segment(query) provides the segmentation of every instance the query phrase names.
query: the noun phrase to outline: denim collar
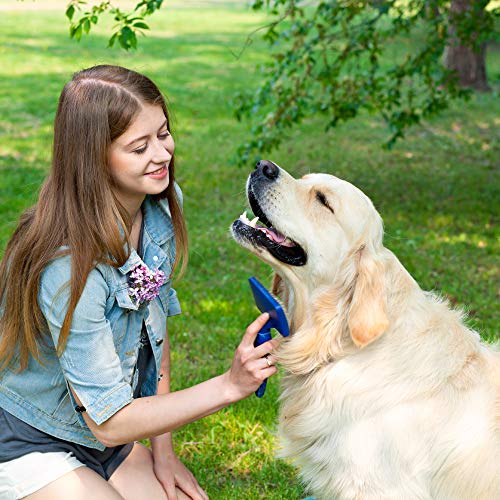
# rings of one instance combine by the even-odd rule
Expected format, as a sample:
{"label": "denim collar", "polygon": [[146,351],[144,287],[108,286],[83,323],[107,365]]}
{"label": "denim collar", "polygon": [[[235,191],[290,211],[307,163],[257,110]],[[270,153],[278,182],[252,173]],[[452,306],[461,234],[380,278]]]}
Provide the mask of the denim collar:
{"label": "denim collar", "polygon": [[144,228],[152,239],[154,241],[159,245],[163,244],[174,235],[174,231],[172,221],[171,214],[168,202],[166,199],[160,200],[154,200],[151,196],[147,196],[144,201],[143,206],[144,224],[145,224]]}

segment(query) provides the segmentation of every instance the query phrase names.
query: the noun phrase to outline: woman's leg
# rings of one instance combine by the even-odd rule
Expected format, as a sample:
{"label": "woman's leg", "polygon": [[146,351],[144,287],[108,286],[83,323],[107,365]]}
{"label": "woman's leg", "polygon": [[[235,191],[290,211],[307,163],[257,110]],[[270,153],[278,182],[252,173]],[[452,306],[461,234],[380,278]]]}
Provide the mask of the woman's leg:
{"label": "woman's leg", "polygon": [[[167,500],[167,496],[163,488],[157,479],[153,469],[153,459],[151,451],[145,446],[140,443],[135,443],[133,449],[127,457],[120,465],[111,476],[108,482],[115,488],[125,500],[136,500],[140,499],[157,500]],[[190,499],[181,490],[177,489],[176,492],[179,500]]]}
{"label": "woman's leg", "polygon": [[75,469],[65,474],[56,480],[32,494],[25,497],[25,500],[88,500],[89,497],[93,500],[123,500],[123,498],[109,483],[95,472],[87,467],[83,466]]}

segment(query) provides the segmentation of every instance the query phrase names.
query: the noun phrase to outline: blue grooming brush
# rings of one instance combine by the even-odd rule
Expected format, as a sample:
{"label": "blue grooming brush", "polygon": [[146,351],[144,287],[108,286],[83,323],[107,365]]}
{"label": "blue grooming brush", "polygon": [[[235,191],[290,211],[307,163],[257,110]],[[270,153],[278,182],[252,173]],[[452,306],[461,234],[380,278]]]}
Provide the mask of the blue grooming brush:
{"label": "blue grooming brush", "polygon": [[[256,305],[260,311],[269,313],[270,318],[257,334],[254,345],[256,347],[272,339],[270,331],[272,327],[277,330],[284,337],[289,336],[289,326],[284,312],[281,306],[265,287],[254,277],[250,277],[249,281]],[[258,398],[263,396],[266,388],[267,380],[265,380],[255,393]]]}

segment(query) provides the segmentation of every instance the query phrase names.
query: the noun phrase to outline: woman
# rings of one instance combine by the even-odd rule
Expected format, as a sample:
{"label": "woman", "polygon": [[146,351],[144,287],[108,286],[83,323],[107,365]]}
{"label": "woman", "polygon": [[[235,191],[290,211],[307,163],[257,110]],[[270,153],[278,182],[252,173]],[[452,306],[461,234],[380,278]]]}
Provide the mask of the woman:
{"label": "woman", "polygon": [[[103,65],[77,72],[62,92],[55,120],[52,170],[41,190],[37,204],[25,212],[6,249],[0,269],[0,499],[28,498],[33,499],[125,498],[136,499],[209,498],[173,452],[170,431],[223,408],[252,394],[264,380],[277,372],[269,353],[277,346],[273,340],[254,349],[253,340],[268,316],[263,314],[249,326],[226,373],[176,393],[169,393],[169,348],[165,318],[181,313],[175,292],[170,286],[173,271],[187,259],[187,236],[181,208],[181,194],[174,177],[174,145],[165,101],[155,84],[145,76],[121,67]],[[151,437],[152,451],[135,441]]]}

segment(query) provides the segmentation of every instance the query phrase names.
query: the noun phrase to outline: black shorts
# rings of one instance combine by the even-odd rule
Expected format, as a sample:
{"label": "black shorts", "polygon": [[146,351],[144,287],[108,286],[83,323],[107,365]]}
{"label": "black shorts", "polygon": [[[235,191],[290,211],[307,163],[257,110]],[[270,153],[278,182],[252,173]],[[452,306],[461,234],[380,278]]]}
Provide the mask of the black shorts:
{"label": "black shorts", "polygon": [[113,447],[108,447],[101,451],[96,449],[73,443],[57,438],[35,428],[0,408],[0,463],[10,461],[33,452],[45,453],[50,452],[71,452],[80,462],[96,472],[107,481],[113,473],[129,454],[132,450],[134,443],[130,443]]}

